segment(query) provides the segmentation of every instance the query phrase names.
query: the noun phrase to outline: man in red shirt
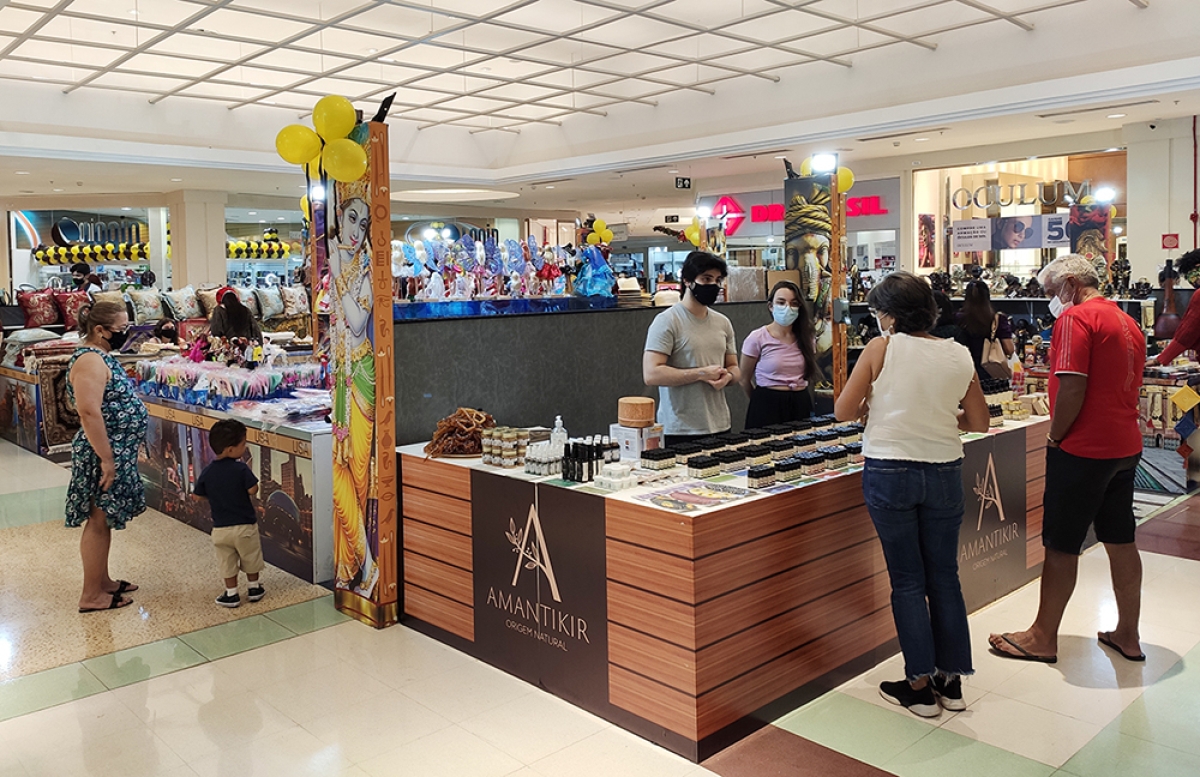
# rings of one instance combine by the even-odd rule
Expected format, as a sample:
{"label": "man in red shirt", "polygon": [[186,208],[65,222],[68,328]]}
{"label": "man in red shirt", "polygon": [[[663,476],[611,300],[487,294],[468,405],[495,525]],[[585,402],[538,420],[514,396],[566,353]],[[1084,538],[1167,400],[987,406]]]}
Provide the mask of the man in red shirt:
{"label": "man in red shirt", "polygon": [[1146,350],[1145,339],[1137,323],[1100,293],[1098,275],[1089,261],[1075,254],[1054,259],[1038,276],[1057,319],[1052,337],[1050,382],[1051,422],[1047,444],[1043,529],[1045,557],[1038,614],[1028,631],[990,635],[992,651],[1006,657],[1052,663],[1057,660],[1057,636],[1065,608],[1074,590],[1079,556],[1090,525],[1108,553],[1119,619],[1114,631],[1098,632],[1098,641],[1132,661],[1144,661],[1138,629],[1142,568],[1135,541],[1136,524],[1133,512],[1134,476],[1143,445],[1138,423],[1140,390]]}

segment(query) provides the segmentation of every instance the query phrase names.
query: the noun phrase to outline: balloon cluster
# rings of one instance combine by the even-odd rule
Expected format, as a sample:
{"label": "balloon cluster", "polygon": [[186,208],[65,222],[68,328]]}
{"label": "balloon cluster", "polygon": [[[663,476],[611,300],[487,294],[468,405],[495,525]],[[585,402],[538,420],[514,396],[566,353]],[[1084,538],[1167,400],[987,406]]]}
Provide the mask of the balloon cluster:
{"label": "balloon cluster", "polygon": [[586,242],[590,245],[609,244],[613,241],[614,233],[608,227],[606,221],[602,219],[597,219],[593,221],[591,228],[593,230],[586,236]]}
{"label": "balloon cluster", "polygon": [[227,241],[227,258],[234,259],[276,259],[289,257],[291,252],[291,244],[279,242],[277,233],[273,230],[266,230],[263,241]]}
{"label": "balloon cluster", "polygon": [[[1095,209],[1102,205],[1102,202],[1092,195],[1087,195],[1079,200],[1079,205],[1088,208]],[[1114,205],[1110,205],[1108,212],[1110,220],[1118,217],[1118,208]]]}
{"label": "balloon cluster", "polygon": [[361,144],[347,137],[358,123],[357,114],[350,101],[342,96],[330,95],[320,99],[313,110],[312,117],[315,130],[300,124],[287,125],[276,136],[276,149],[282,159],[290,164],[304,166],[310,178],[320,178],[322,173],[336,181],[346,183],[358,180],[365,174],[368,162],[366,153]]}
{"label": "balloon cluster", "polygon": [[[849,168],[839,166],[836,171],[837,181],[837,189],[839,193],[844,193],[849,191],[853,186],[856,180],[853,172]],[[809,177],[814,174],[812,166],[812,158],[811,156],[804,159],[801,163],[799,169],[800,176]]]}
{"label": "balloon cluster", "polygon": [[122,243],[116,244],[112,243],[98,244],[77,244],[69,246],[52,246],[38,245],[33,252],[34,258],[40,263],[48,265],[65,265],[79,262],[106,261],[144,261],[150,259],[150,246],[146,243]]}

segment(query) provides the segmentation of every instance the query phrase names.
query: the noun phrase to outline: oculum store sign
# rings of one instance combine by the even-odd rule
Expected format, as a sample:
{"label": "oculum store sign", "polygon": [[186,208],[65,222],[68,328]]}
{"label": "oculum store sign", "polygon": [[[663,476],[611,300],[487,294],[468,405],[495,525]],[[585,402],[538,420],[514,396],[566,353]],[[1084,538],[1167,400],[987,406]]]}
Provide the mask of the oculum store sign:
{"label": "oculum store sign", "polygon": [[[727,238],[748,238],[772,236],[783,237],[786,207],[784,191],[777,190],[707,196],[699,199],[696,207],[707,208],[711,213],[710,221],[721,219],[724,223]],[[847,196],[847,231],[890,230],[900,229],[900,182],[898,178],[857,181]]]}
{"label": "oculum store sign", "polygon": [[989,184],[972,189],[960,188],[951,193],[951,204],[956,210],[984,209],[1017,205],[1032,205],[1037,204],[1052,205],[1064,202],[1072,203],[1077,202],[1091,193],[1091,180],[1084,180],[1077,189],[1073,182],[1063,181],[1012,184],[1002,185],[997,183]]}

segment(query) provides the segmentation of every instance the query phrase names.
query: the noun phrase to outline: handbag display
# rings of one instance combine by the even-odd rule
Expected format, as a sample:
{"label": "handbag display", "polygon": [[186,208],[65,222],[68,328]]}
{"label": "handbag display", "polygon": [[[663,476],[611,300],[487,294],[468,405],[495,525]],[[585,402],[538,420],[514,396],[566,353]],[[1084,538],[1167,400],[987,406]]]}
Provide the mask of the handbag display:
{"label": "handbag display", "polygon": [[996,336],[999,319],[999,313],[994,318],[990,335],[983,343],[980,363],[984,370],[993,378],[997,379],[1012,380],[1012,370],[1007,356],[1004,351],[1001,341]]}

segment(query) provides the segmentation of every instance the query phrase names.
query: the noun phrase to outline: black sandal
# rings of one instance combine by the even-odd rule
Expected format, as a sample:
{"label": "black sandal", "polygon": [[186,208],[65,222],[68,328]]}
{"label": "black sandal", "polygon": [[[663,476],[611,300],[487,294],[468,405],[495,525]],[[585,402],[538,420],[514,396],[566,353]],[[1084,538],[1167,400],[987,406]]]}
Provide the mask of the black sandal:
{"label": "black sandal", "polygon": [[79,613],[97,612],[122,608],[133,603],[132,599],[123,599],[120,592],[114,592],[110,603],[108,607],[86,608],[79,608]]}

